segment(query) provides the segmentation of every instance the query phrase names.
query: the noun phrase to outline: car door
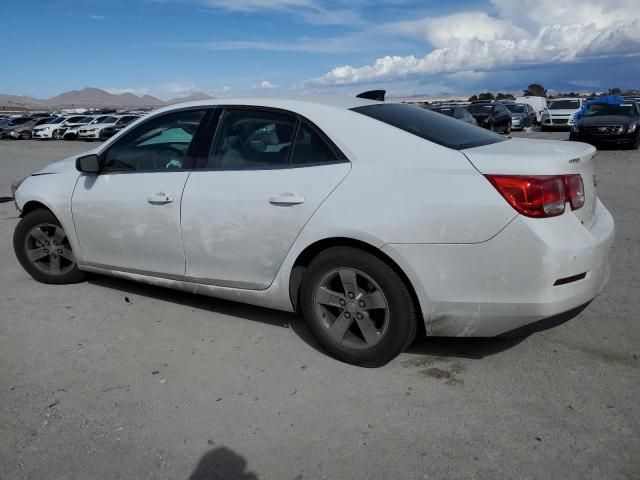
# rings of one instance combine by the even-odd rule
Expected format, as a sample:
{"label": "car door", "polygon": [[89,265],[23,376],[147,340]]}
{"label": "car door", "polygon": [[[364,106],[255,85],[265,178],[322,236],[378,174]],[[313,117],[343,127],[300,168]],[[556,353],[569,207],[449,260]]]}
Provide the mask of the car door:
{"label": "car door", "polygon": [[158,115],[149,119],[115,142],[100,154],[101,169],[99,175],[83,175],[78,180],[72,198],[73,219],[83,255],[88,265],[150,275],[184,278],[185,265],[180,226],[180,200],[186,180],[193,166],[199,145],[198,128],[206,113],[205,109],[186,109]]}
{"label": "car door", "polygon": [[215,285],[251,289],[265,289],[270,285],[291,246],[309,218],[331,192],[346,177],[351,164],[324,134],[308,122],[291,113],[262,109],[239,109],[227,108],[221,113],[214,142],[207,162],[192,172],[186,184],[182,206],[182,233],[185,250],[188,280]]}

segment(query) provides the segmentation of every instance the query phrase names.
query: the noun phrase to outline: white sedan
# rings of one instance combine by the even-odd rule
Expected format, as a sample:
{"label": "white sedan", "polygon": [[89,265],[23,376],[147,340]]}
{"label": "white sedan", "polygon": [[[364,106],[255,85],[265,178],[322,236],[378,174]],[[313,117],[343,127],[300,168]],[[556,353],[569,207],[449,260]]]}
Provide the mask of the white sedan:
{"label": "white sedan", "polygon": [[81,281],[87,271],[288,311],[301,312],[319,343],[340,360],[364,366],[380,366],[397,356],[412,341],[421,322],[430,336],[496,336],[587,304],[603,289],[609,275],[608,251],[614,235],[614,220],[596,196],[592,147],[583,143],[511,139],[415,106],[360,99],[323,97],[292,99],[215,99],[163,108],[139,120],[91,152],[55,163],[14,185],[14,196],[22,218],[14,233],[14,251],[26,271],[37,281],[61,284]]}

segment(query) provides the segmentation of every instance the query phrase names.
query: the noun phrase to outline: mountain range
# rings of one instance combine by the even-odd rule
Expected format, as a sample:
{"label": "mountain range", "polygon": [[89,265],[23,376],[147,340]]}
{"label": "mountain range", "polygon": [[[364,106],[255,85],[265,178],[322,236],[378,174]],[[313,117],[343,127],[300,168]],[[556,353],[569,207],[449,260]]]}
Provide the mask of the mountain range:
{"label": "mountain range", "polygon": [[157,107],[178,103],[214,98],[206,94],[199,92],[165,101],[150,95],[144,95],[140,96],[130,93],[113,94],[101,89],[91,87],[87,87],[81,90],[72,90],[47,99],[39,99],[28,96],[10,95],[0,94],[0,106],[11,107],[41,108],[60,107]]}

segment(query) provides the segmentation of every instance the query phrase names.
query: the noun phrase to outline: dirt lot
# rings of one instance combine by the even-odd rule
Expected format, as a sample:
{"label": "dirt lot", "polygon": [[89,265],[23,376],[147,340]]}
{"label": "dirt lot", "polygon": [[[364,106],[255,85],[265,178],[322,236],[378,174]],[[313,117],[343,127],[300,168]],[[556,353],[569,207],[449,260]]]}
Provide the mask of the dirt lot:
{"label": "dirt lot", "polygon": [[[35,283],[20,267],[12,251],[11,237],[18,216],[10,200],[0,205],[0,479],[13,479],[317,479],[547,478],[582,479],[628,479],[640,477],[640,307],[637,300],[640,289],[640,152],[611,150],[597,153],[598,193],[617,221],[617,233],[612,255],[612,276],[604,292],[578,317],[553,329],[518,340],[492,340],[420,339],[407,352],[383,369],[363,369],[339,363],[320,352],[300,320],[293,315],[99,277],[75,286],[52,286]],[[11,180],[92,145],[76,142],[1,141],[0,146],[0,197],[9,196]],[[526,133],[530,137],[565,139],[567,133]]]}

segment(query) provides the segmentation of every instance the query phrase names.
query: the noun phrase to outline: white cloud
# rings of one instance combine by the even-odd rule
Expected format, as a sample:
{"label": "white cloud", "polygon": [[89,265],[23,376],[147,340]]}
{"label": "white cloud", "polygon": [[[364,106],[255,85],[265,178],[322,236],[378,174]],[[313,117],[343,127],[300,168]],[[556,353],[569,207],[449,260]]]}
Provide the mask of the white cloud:
{"label": "white cloud", "polygon": [[528,36],[525,31],[505,20],[493,17],[484,12],[463,12],[443,17],[428,17],[418,20],[390,23],[383,27],[386,32],[400,35],[423,38],[436,48],[452,46],[475,39],[486,41],[501,39],[520,39]]}
{"label": "white cloud", "polygon": [[357,52],[371,49],[377,40],[368,32],[325,38],[309,38],[305,37],[283,42],[277,41],[239,40],[217,40],[201,42],[177,42],[165,43],[164,45],[175,48],[190,48],[211,51],[246,50],[258,50],[288,52],[325,53]]}
{"label": "white cloud", "polygon": [[352,2],[345,0],[336,4],[325,6],[321,0],[199,0],[199,4],[206,8],[217,10],[223,10],[235,12],[255,13],[265,11],[277,11],[290,13],[298,15],[307,23],[322,25],[353,25],[361,21],[359,11],[351,7]]}
{"label": "white cloud", "polygon": [[310,7],[316,4],[313,0],[228,0],[199,0],[201,4],[206,7],[218,9],[223,9],[231,11],[239,11],[250,12],[262,10],[280,10],[304,7]]}
{"label": "white cloud", "polygon": [[608,0],[604,1],[574,0],[491,0],[491,2],[498,11],[501,17],[535,33],[541,26],[557,24],[563,25],[572,24],[594,24],[598,29],[610,26],[617,22],[627,22],[631,19],[638,18],[638,0]]}
{"label": "white cloud", "polygon": [[270,82],[265,80],[266,81],[262,81],[259,85],[259,88],[264,90],[273,89],[277,87]]}
{"label": "white cloud", "polygon": [[[623,17],[623,8],[629,4],[626,0],[612,1],[611,9],[605,9],[600,3],[569,1],[577,8],[568,10],[551,0],[524,0],[518,3],[518,11],[537,18],[538,27],[532,30],[530,19],[527,30],[521,26],[528,23],[517,19],[511,2],[504,0],[493,0],[494,5],[499,9],[499,17],[491,17],[484,13],[465,13],[386,25],[383,29],[389,32],[423,38],[436,48],[420,58],[414,55],[380,57],[372,64],[360,67],[346,65],[337,67],[320,77],[309,80],[305,85],[312,86],[345,85],[369,82],[387,81],[405,78],[463,72],[480,72],[541,64],[574,62],[602,56],[640,55],[640,15],[629,8]],[[605,15],[596,22],[579,22],[599,13]],[[543,20],[565,20],[561,23],[542,24]]]}

